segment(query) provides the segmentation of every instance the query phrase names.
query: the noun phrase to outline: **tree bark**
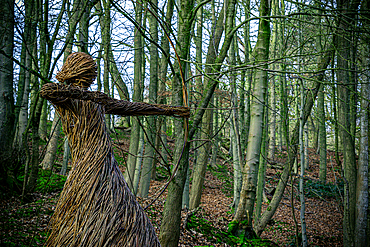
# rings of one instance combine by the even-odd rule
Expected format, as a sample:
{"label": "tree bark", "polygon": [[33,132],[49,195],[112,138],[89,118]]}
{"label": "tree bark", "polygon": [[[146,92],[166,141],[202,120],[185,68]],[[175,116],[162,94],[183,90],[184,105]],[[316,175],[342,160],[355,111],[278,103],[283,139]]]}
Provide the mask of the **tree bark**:
{"label": "tree bark", "polygon": [[[288,160],[286,164],[283,169],[280,180],[278,184],[274,195],[267,209],[263,214],[260,219],[255,225],[255,231],[259,236],[263,231],[269,221],[273,216],[282,198],[295,158],[297,154],[297,149],[299,137],[299,122],[297,122],[292,132],[291,138],[289,143],[288,156]],[[332,52],[328,51],[324,56],[319,63],[318,68],[317,76],[317,80],[312,88],[311,93],[306,95],[304,110],[303,122],[306,122],[311,112],[312,107],[315,101],[319,88],[324,77],[324,72],[329,64],[332,57]]]}
{"label": "tree bark", "polygon": [[5,0],[0,5],[0,21],[1,45],[0,50],[7,55],[0,54],[0,106],[0,144],[1,148],[0,155],[0,175],[5,179],[1,181],[7,181],[7,177],[8,167],[5,165],[10,163],[6,161],[11,157],[11,152],[12,142],[14,138],[14,123],[15,119],[14,112],[13,79],[13,62],[8,57],[13,57],[14,37],[14,0]]}
{"label": "tree bark", "polygon": [[238,208],[233,219],[239,222],[246,218],[247,222],[247,226],[252,226],[252,219],[256,193],[257,177],[261,146],[262,136],[262,128],[264,120],[264,107],[267,90],[267,66],[266,62],[268,59],[269,52],[270,24],[268,17],[270,14],[270,2],[262,0],[260,6],[260,16],[264,16],[266,18],[260,19],[258,35],[255,51],[256,56],[255,59],[260,68],[256,71],[253,85],[252,94],[250,118],[250,127],[247,150],[246,163],[243,169],[244,174],[241,192],[241,197]]}
{"label": "tree bark", "polygon": [[45,155],[43,161],[41,162],[43,170],[44,169],[52,169],[53,164],[54,164],[58,144],[59,134],[60,136],[61,125],[59,117],[56,113],[51,127],[51,131],[48,144],[47,146]]}
{"label": "tree bark", "polygon": [[[180,233],[182,198],[188,167],[189,148],[190,144],[183,139],[188,137],[185,134],[186,122],[183,120],[176,120],[174,123],[174,135],[177,137],[175,141],[174,160],[174,167],[177,167],[177,171],[171,171],[174,173],[173,178],[168,187],[168,193],[165,206],[164,206],[162,222],[159,239],[162,246],[177,247],[179,239]],[[187,100],[186,95],[183,95],[184,86],[182,79],[184,80],[186,63],[184,60],[188,59],[190,47],[191,32],[193,19],[192,12],[195,2],[194,0],[180,0],[178,4],[180,8],[178,14],[178,33],[176,50],[180,60],[176,62],[175,67],[176,75],[175,73],[172,83],[172,104],[177,105],[184,105],[185,103],[183,99]]]}
{"label": "tree bark", "polygon": [[[369,226],[369,152],[369,117],[370,109],[369,105],[370,99],[370,71],[369,73],[370,61],[369,54],[370,50],[370,46],[368,42],[370,41],[370,34],[363,34],[362,39],[365,44],[362,50],[362,67],[367,70],[362,77],[364,84],[361,85],[361,103],[360,120],[359,155],[357,175],[356,202],[356,214],[355,237],[355,247],[362,247],[369,246],[369,235],[370,231]],[[370,1],[368,0],[362,2],[360,11],[364,26],[368,26],[370,23]]]}
{"label": "tree bark", "polygon": [[354,143],[354,138],[351,134],[351,115],[350,96],[351,94],[349,76],[349,65],[351,45],[348,29],[354,28],[354,12],[357,8],[358,2],[348,2],[339,0],[338,5],[341,15],[338,28],[337,57],[338,105],[339,135],[341,140],[343,151],[344,186],[344,206],[343,229],[343,242],[344,246],[354,246],[355,222],[356,196],[356,165]]}
{"label": "tree bark", "polygon": [[[370,231],[367,228],[369,201],[369,193],[368,189],[369,183],[368,179],[369,173],[369,143],[368,139],[369,135],[369,113],[370,91],[370,81],[369,79],[370,73],[368,72],[363,76],[366,83],[362,84],[361,89],[361,94],[362,98],[361,102],[360,125],[360,138],[359,142],[360,148],[358,164],[357,177],[356,200],[356,214],[355,237],[355,247],[362,247],[368,246],[366,234]],[[368,57],[368,53],[370,46],[368,45],[366,54],[364,51],[364,67],[368,69],[370,64],[370,60]]]}
{"label": "tree bark", "polygon": [[[150,3],[150,7],[151,13],[149,19],[150,31],[151,37],[154,43],[151,43],[149,48],[150,52],[150,73],[149,96],[149,103],[157,103],[158,71],[158,52],[157,48],[156,43],[158,43],[158,23],[156,17],[152,15],[157,15],[158,4],[158,0],[152,0]],[[153,116],[149,116],[147,119],[148,126],[147,131],[147,143],[145,149],[145,156],[142,170],[141,183],[140,181],[139,193],[141,197],[147,197],[149,190],[151,178],[151,171],[152,173],[155,152],[156,126],[156,118]]]}
{"label": "tree bark", "polygon": [[[132,99],[132,101],[137,102],[142,101],[143,95],[143,82],[142,78],[143,70],[142,72],[143,59],[142,36],[137,27],[135,27],[134,40],[134,89]],[[128,185],[131,190],[133,189],[133,185],[136,163],[136,159],[135,155],[137,154],[140,134],[140,126],[138,121],[136,118],[132,118],[132,123],[130,139],[129,153],[127,161],[127,167],[125,173],[125,180],[127,181]],[[135,18],[136,22],[140,25],[142,24],[142,4],[136,4],[135,11]]]}

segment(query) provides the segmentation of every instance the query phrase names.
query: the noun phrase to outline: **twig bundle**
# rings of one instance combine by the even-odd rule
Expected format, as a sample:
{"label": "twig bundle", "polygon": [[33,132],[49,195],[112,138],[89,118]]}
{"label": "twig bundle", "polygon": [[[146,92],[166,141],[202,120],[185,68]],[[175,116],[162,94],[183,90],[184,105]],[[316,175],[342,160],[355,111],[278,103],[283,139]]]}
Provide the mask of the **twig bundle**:
{"label": "twig bundle", "polygon": [[52,230],[45,246],[160,246],[153,227],[145,213],[129,189],[113,155],[111,140],[106,128],[104,120],[104,106],[90,101],[68,100],[56,106],[56,110],[61,117],[63,128],[68,137],[72,159],[72,167],[58,202],[56,209],[49,226]]}
{"label": "twig bundle", "polygon": [[57,79],[71,84],[70,86],[51,83],[44,85],[41,90],[41,96],[52,102],[62,121],[64,131],[67,136],[71,150],[72,162],[72,167],[50,223],[51,233],[45,246],[152,246],[160,246],[159,242],[154,229],[145,213],[129,189],[114,157],[111,140],[104,121],[105,113],[124,115],[171,115],[183,117],[189,117],[189,108],[176,107],[124,101],[113,99],[102,93],[84,91],[94,80],[96,76],[96,64],[89,55],[82,53],[74,53],[68,57],[66,63],[58,74]]}
{"label": "twig bundle", "polygon": [[93,82],[96,78],[97,74],[97,65],[91,56],[85,53],[81,52],[76,52],[68,56],[62,68],[58,73],[56,77],[59,82],[64,82],[67,84],[72,84],[84,88],[88,88]]}
{"label": "twig bundle", "polygon": [[155,115],[162,115],[187,118],[191,115],[188,107],[164,105],[160,104],[152,104],[141,102],[131,102],[123,100],[119,100],[109,97],[108,95],[101,92],[93,91],[95,92],[84,90],[78,87],[64,85],[62,84],[48,83],[43,86],[40,93],[43,97],[51,101],[60,103],[70,99],[89,100],[104,106],[105,110],[107,114],[113,114],[123,116],[132,116]]}

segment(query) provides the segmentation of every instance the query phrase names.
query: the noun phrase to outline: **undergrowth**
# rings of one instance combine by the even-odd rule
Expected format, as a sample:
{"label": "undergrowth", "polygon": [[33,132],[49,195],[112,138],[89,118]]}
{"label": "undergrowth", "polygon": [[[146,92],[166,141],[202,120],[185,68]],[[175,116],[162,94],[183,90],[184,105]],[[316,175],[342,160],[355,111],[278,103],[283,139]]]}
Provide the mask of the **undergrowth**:
{"label": "undergrowth", "polygon": [[[225,243],[231,246],[249,247],[256,246],[256,247],[261,246],[277,246],[276,244],[269,240],[258,238],[260,237],[248,238],[244,230],[240,233],[236,233],[236,229],[239,224],[233,221],[228,224],[228,230],[224,231],[213,226],[211,222],[208,220],[194,214],[189,217],[186,223],[185,229],[192,230],[202,234],[204,236],[212,243]],[[244,224],[243,222],[240,224]]]}
{"label": "undergrowth", "polygon": [[344,186],[343,181],[341,181],[336,184],[330,183],[331,182],[325,183],[323,183],[319,181],[309,180],[307,180],[305,184],[305,195],[306,197],[317,198],[322,198],[320,199],[327,198],[337,198],[345,192],[343,190]]}

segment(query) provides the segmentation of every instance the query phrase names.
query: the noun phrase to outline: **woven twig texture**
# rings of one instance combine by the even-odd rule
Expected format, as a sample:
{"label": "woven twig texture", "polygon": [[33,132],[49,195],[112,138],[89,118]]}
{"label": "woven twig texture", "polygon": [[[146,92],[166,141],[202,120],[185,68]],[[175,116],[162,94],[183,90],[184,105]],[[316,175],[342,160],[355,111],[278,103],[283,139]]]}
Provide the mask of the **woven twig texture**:
{"label": "woven twig texture", "polygon": [[107,132],[104,120],[104,106],[90,101],[68,100],[61,104],[56,104],[55,107],[62,120],[63,128],[68,137],[72,159],[72,167],[50,223],[51,233],[45,246],[160,246],[153,227],[145,213],[130,191],[114,157],[110,138]]}
{"label": "woven twig texture", "polygon": [[49,83],[43,86],[40,92],[42,96],[55,104],[62,104],[69,99],[89,100],[103,105],[107,114],[112,114],[124,116],[160,115],[163,115],[179,117],[184,117],[186,118],[190,116],[189,108],[178,106],[172,106],[156,104],[151,104],[139,102],[131,102],[123,100],[118,100],[110,97],[104,93],[98,92],[87,91],[77,87],[69,86],[63,84]]}
{"label": "woven twig texture", "polygon": [[64,131],[68,137],[72,159],[72,167],[50,223],[51,234],[47,241],[46,246],[156,246],[160,245],[154,229],[145,213],[130,191],[113,155],[112,144],[104,122],[105,107],[112,113],[128,115],[148,115],[157,114],[168,115],[189,116],[189,109],[181,107],[175,107],[126,102],[112,99],[101,93],[84,91],[79,88],[58,84],[45,84],[41,91],[41,95],[49,100],[54,104],[56,111],[61,117]]}
{"label": "woven twig texture", "polygon": [[40,92],[41,96],[49,100],[54,106],[62,121],[64,131],[68,138],[72,159],[72,167],[50,222],[51,233],[45,245],[52,247],[61,246],[134,246],[143,247],[160,245],[154,229],[145,213],[129,189],[114,157],[111,140],[106,128],[104,117],[105,113],[121,115],[169,115],[181,117],[189,117],[189,108],[130,102],[113,99],[102,93],[84,91],[96,78],[96,64],[90,56],[84,53],[73,53],[67,59],[57,77],[60,82],[64,82],[71,85],[50,83],[43,86]]}
{"label": "woven twig texture", "polygon": [[79,86],[83,88],[88,88],[93,82],[96,78],[97,74],[97,65],[91,56],[85,53],[81,52],[75,52],[68,56],[62,68],[58,73],[56,77],[59,82],[64,82],[67,84],[71,84],[75,86]]}

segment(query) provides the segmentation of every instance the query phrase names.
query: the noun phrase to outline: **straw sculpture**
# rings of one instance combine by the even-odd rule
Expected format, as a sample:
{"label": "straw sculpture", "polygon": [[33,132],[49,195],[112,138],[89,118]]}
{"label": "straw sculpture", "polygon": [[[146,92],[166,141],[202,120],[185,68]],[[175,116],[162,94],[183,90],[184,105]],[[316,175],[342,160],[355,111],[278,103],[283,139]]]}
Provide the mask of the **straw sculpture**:
{"label": "straw sculpture", "polygon": [[54,106],[62,121],[63,129],[68,138],[72,157],[72,167],[49,225],[51,232],[45,246],[160,246],[159,242],[154,229],[147,216],[130,191],[119,168],[113,154],[112,143],[105,124],[104,114],[108,113],[120,115],[169,115],[181,117],[189,117],[189,108],[128,102],[111,98],[103,93],[86,91],[96,77],[96,64],[90,55],[79,52],[71,54],[56,78],[61,82],[67,82],[67,85],[52,83],[45,84],[40,91],[41,96],[50,101]]}

